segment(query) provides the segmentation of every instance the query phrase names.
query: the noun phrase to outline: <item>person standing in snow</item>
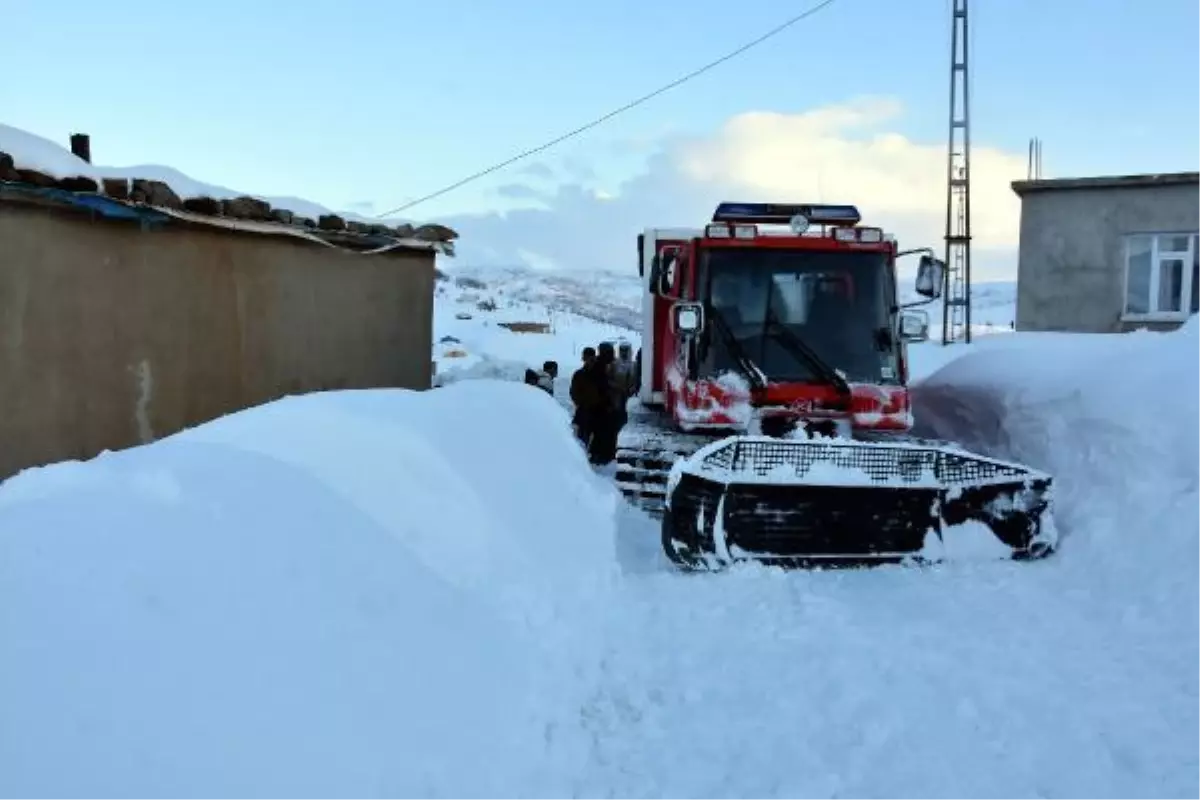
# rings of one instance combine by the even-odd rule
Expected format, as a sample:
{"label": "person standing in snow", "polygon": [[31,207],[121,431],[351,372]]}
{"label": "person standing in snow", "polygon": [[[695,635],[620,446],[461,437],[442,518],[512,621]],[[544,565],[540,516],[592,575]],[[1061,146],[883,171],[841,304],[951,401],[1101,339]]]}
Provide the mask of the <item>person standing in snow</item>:
{"label": "person standing in snow", "polygon": [[538,377],[537,385],[553,397],[554,395],[554,383],[558,374],[558,363],[552,360],[548,360],[543,363],[543,368]]}
{"label": "person standing in snow", "polygon": [[598,394],[599,401],[593,424],[591,444],[589,455],[592,463],[598,465],[607,465],[616,458],[616,444],[620,428],[619,420],[620,415],[616,407],[614,384],[615,372],[614,368],[615,354],[612,343],[606,341],[599,344],[595,361],[588,369],[589,381]]}
{"label": "person standing in snow", "polygon": [[628,421],[627,402],[636,390],[635,364],[632,358],[632,348],[628,342],[623,341],[618,345],[617,356],[612,365],[611,392],[615,415],[615,422],[618,433]]}
{"label": "person standing in snow", "polygon": [[590,448],[591,440],[598,407],[602,404],[602,397],[597,395],[590,371],[596,360],[596,349],[589,346],[582,350],[581,366],[572,374],[569,392],[574,408],[572,423],[576,435],[585,448]]}

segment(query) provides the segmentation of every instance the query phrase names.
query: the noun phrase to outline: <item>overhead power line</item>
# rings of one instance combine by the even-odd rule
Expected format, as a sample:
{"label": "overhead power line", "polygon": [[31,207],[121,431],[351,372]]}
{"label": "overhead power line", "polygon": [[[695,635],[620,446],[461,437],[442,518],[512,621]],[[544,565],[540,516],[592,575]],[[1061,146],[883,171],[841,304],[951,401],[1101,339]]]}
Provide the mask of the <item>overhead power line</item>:
{"label": "overhead power line", "polygon": [[667,92],[750,50],[836,2],[836,0],[822,0],[815,5],[776,26],[765,33],[712,61],[583,125],[535,147],[523,151],[509,158],[461,179],[436,191],[375,216],[381,218],[398,213],[441,196],[526,158],[544,151],[560,143],[592,129],[615,117]]}

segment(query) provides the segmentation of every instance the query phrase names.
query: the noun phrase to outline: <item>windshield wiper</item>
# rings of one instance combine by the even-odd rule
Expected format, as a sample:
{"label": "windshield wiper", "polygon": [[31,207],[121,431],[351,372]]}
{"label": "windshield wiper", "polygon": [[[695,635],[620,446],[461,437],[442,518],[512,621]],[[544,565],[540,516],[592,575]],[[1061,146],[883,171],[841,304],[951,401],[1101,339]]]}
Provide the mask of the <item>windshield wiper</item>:
{"label": "windshield wiper", "polygon": [[708,316],[714,323],[728,351],[734,359],[743,375],[755,390],[764,390],[768,386],[764,373],[746,353],[729,326],[727,321],[714,305],[708,308]]}
{"label": "windshield wiper", "polygon": [[794,358],[806,364],[821,378],[834,388],[840,395],[849,396],[852,392],[851,387],[838,371],[813,350],[800,336],[780,322],[772,310],[768,308],[765,317],[765,332],[775,334],[776,339]]}

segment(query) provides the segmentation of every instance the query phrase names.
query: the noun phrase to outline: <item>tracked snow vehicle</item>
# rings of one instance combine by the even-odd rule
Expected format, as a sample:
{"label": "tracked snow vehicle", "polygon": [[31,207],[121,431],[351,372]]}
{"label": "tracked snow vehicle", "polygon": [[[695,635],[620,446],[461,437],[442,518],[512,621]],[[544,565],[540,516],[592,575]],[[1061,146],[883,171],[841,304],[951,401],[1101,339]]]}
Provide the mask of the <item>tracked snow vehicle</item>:
{"label": "tracked snow vehicle", "polygon": [[[1054,549],[1053,526],[1041,524],[1050,501],[1051,477],[1022,466],[968,453],[951,444],[914,440],[908,389],[907,344],[928,339],[929,315],[914,307],[941,297],[945,265],[928,249],[900,251],[893,236],[864,225],[855,206],[745,203],[722,203],[704,229],[649,229],[638,237],[639,273],[645,282],[639,392],[618,442],[616,482],[628,501],[661,519],[664,551],[680,567],[714,566],[747,559],[793,565],[873,563],[939,557],[956,536],[983,536],[1015,558],[1038,558]],[[924,299],[903,307],[897,300],[896,260],[909,254],[920,256],[915,289]]]}

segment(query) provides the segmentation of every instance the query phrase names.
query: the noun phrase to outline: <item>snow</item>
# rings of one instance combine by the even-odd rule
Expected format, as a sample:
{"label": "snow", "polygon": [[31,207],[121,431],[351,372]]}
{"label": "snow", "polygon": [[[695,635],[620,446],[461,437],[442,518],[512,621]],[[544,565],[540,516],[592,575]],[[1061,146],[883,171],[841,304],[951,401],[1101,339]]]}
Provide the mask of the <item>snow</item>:
{"label": "snow", "polygon": [[551,270],[516,267],[481,267],[455,262],[445,268],[454,279],[494,286],[503,291],[505,297],[524,303],[540,306],[555,313],[566,311],[608,324],[639,330],[644,286],[644,281],[632,267],[608,272],[599,271]]}
{"label": "snow", "polygon": [[[997,562],[968,529],[952,543],[962,558],[932,567],[797,572],[743,565],[718,575],[680,575],[665,567],[654,523],[623,504],[571,439],[566,411],[543,393],[512,381],[462,380],[429,392],[339,392],[279,400],[141,448],[24,473],[0,486],[0,786],[13,795],[408,796],[1197,796],[1200,744],[1197,322],[1178,332],[1104,336],[1011,334],[982,337],[972,346],[912,346],[915,415],[925,434],[951,434],[984,455],[1025,463],[1054,475],[1060,552],[1039,563]],[[466,355],[439,359],[439,374],[452,376],[557,357],[567,375],[578,349],[617,332],[569,311],[542,311],[554,334],[512,334],[496,322],[539,314],[534,301],[453,318],[474,305],[452,288],[438,300],[435,339],[452,334]]]}
{"label": "snow", "polygon": [[913,400],[920,433],[954,439],[968,446],[1039,467],[1055,475],[1061,523],[1069,529],[1089,528],[1089,546],[1106,536],[1123,537],[1126,530],[1150,530],[1161,508],[1171,508],[1181,498],[1194,497],[1199,484],[1196,443],[1200,438],[1197,386],[1200,381],[1197,360],[1199,322],[1194,316],[1181,330],[1168,334],[1143,331],[1120,335],[1020,334],[987,343],[930,375],[914,387]]}
{"label": "snow", "polygon": [[[50,140],[27,131],[0,123],[0,151],[12,156],[17,167],[34,170],[58,179],[80,176],[90,178],[98,183],[104,178],[137,178],[165,182],[182,199],[205,197],[216,199],[230,199],[241,196],[250,196],[268,202],[272,207],[289,210],[296,214],[314,219],[334,212],[324,206],[301,198],[258,195],[198,181],[172,167],[160,165],[141,165],[122,167],[93,165],[77,157],[69,149]],[[346,211],[335,212],[344,219],[367,223],[397,223],[402,220],[383,220],[370,218]]]}
{"label": "snow", "polygon": [[604,628],[602,603],[615,572],[610,522],[614,500],[590,474],[556,404],[520,385],[477,382],[421,394],[394,391],[346,392],[287,399],[225,418],[145,447],[25,472],[0,486],[0,780],[5,795],[301,796],[559,794],[585,754],[578,710],[587,700]]}
{"label": "snow", "polygon": [[[803,478],[806,483],[814,483],[829,486],[871,486],[874,482],[869,473],[860,468],[838,465],[830,463],[815,463],[804,472]],[[791,464],[782,464],[769,471],[763,476],[767,482],[787,482],[796,480],[800,472]]]}
{"label": "snow", "polygon": [[[689,460],[678,462],[669,483],[672,489],[685,471],[740,483],[766,485],[797,482],[814,485],[853,487],[878,486],[939,488],[946,485],[937,479],[932,462],[928,458],[919,474],[874,476],[855,463],[855,452],[863,447],[862,443],[847,439],[809,438],[801,432],[791,437],[797,454],[810,449],[825,451],[818,457],[830,459],[806,463],[799,458],[769,466],[755,462],[753,451],[743,448],[735,466],[726,466],[724,461],[705,462],[714,454],[733,445],[729,438],[714,441],[697,450]],[[779,459],[780,439],[759,435],[739,435],[736,442],[741,445],[769,445],[773,450],[769,460]],[[910,453],[914,449],[909,444],[878,442],[874,447],[895,452],[898,456]]]}
{"label": "snow", "polygon": [[[635,353],[640,344],[639,334],[627,328],[595,320],[571,311],[552,309],[535,302],[512,298],[508,284],[498,282],[485,284],[483,288],[464,288],[447,281],[439,283],[434,303],[434,361],[436,365],[436,382],[440,385],[481,377],[521,381],[526,368],[540,370],[544,361],[553,360],[559,363],[559,384],[565,393],[571,374],[580,365],[583,347],[595,347],[602,341],[629,341]],[[504,328],[501,324],[516,322],[544,323],[547,327],[547,333],[517,332]],[[468,319],[458,319],[459,315],[468,315]]]}
{"label": "snow", "polygon": [[724,417],[727,422],[748,431],[756,422],[755,410],[751,404],[751,386],[745,376],[737,372],[729,371],[722,373],[710,382],[693,383],[686,379],[678,364],[672,364],[667,367],[666,380],[672,391],[683,393],[686,385],[696,393],[692,399],[690,408],[681,406],[677,409],[679,427],[685,431],[703,430],[712,426],[712,419]]}
{"label": "snow", "polygon": [[[1005,559],[1009,557],[1009,549],[992,534],[990,528],[981,522],[970,520],[963,523],[946,526],[941,539],[941,552],[935,557],[956,562],[968,559],[987,560]],[[921,552],[927,558],[935,558],[934,554],[928,550],[936,547]],[[1049,524],[1054,525],[1053,516],[1048,517]]]}
{"label": "snow", "polygon": [[[641,598],[641,617],[628,623],[644,641],[670,642],[657,648],[625,648],[612,663],[626,676],[624,702],[640,710],[635,735],[604,742],[605,757],[626,776],[614,792],[680,796],[1193,796],[1198,793],[1197,510],[1197,327],[1195,319],[1179,333],[1118,336],[996,336],[971,346],[913,348],[915,360],[943,361],[917,389],[917,416],[932,433],[952,429],[991,456],[1020,458],[1055,475],[1061,551],[1044,562],[994,563],[988,542],[955,529],[953,563],[931,568],[791,574],[751,566],[701,580],[646,572],[630,591]],[[652,537],[653,529],[629,515],[626,526]],[[966,413],[983,415],[982,430]]]}

